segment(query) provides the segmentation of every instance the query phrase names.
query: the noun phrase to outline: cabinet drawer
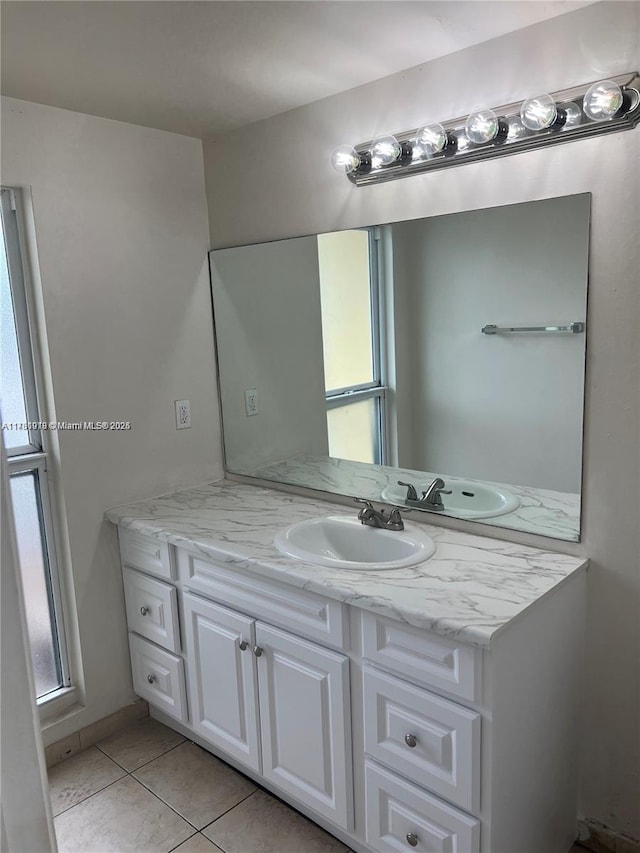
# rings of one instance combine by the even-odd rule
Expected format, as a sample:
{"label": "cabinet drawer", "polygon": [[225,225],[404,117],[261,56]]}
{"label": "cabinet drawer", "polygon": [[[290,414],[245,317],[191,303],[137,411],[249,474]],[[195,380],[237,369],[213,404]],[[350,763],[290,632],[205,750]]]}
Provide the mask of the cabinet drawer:
{"label": "cabinet drawer", "polygon": [[128,627],[133,631],[172,651],[180,651],[180,640],[177,604],[177,593],[174,587],[151,578],[130,569],[124,568],[123,576]]}
{"label": "cabinet drawer", "polygon": [[425,686],[434,688],[471,701],[478,701],[480,688],[479,682],[481,652],[472,647],[421,629],[365,612],[362,621],[363,656],[375,664],[407,677]]}
{"label": "cabinet drawer", "polygon": [[172,546],[159,541],[153,537],[136,531],[120,527],[118,530],[121,558],[123,564],[139,569],[161,578],[170,579],[175,577],[173,562],[173,551]]}
{"label": "cabinet drawer", "polygon": [[247,614],[267,621],[308,638],[339,649],[348,648],[348,632],[347,609],[342,603],[295,587],[270,580],[263,580],[239,568],[231,569],[204,559],[181,549],[177,552],[180,578],[185,587],[208,596],[223,604],[236,608]]}
{"label": "cabinet drawer", "polygon": [[480,715],[455,703],[378,671],[365,667],[363,671],[364,689],[364,729],[365,753],[426,788],[469,811],[478,812],[480,796]]}
{"label": "cabinet drawer", "polygon": [[478,821],[370,761],[365,761],[366,817],[366,843],[380,853],[398,853],[402,851],[416,850],[420,853],[479,853],[480,825]]}
{"label": "cabinet drawer", "polygon": [[187,712],[184,669],[184,665],[181,659],[130,633],[129,638],[134,690],[138,695],[169,715],[181,721],[187,721]]}

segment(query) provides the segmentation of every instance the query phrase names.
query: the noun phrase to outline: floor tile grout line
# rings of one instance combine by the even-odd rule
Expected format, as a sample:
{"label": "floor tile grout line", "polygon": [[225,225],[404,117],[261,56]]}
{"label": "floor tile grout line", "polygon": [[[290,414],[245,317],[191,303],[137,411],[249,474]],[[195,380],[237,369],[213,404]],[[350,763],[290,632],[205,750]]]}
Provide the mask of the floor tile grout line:
{"label": "floor tile grout line", "polygon": [[151,763],[167,755],[172,751],[174,751],[182,746],[186,743],[190,742],[185,738],[184,740],[177,744],[171,747],[164,752],[147,761],[130,771],[126,771],[132,774],[137,772],[147,766]]}
{"label": "floor tile grout line", "polygon": [[[93,744],[104,756],[108,758],[112,761],[126,773],[130,773],[127,769],[101,748],[98,744]],[[88,749],[92,747],[87,747]],[[83,753],[78,753],[81,754]]]}
{"label": "floor tile grout line", "polygon": [[205,836],[203,835],[202,831],[198,831],[183,841],[175,847],[171,849],[168,853],[175,853],[175,851],[179,849],[181,845],[186,843],[192,839],[197,835],[202,836],[208,843],[212,845],[213,849],[212,853],[216,853],[217,850],[220,853],[225,853],[225,851],[220,847]]}
{"label": "floor tile grout line", "polygon": [[166,852],[168,853],[174,853],[174,851],[178,849],[182,844],[184,844],[193,838],[200,833],[197,831],[191,835],[186,839],[178,843],[175,847],[171,848],[172,849]]}
{"label": "floor tile grout line", "polygon": [[257,789],[247,795],[237,803],[226,810],[215,818],[209,823],[204,826],[200,831],[201,832],[208,828],[214,824],[223,817],[248,800],[248,799],[256,794],[258,789]]}
{"label": "floor tile grout line", "polygon": [[127,769],[97,744],[94,745],[106,756],[128,773],[130,774],[140,769],[160,757],[167,754],[180,746],[189,740],[183,736],[183,740],[179,743],[165,750],[132,770]]}
{"label": "floor tile grout line", "polygon": [[131,774],[128,774],[161,802],[165,805],[181,818],[194,828],[197,833],[201,833],[206,828],[212,825],[223,816],[227,814],[235,808],[243,803],[256,793],[256,791],[251,792],[208,823],[206,823],[203,827],[199,828],[189,820],[173,806],[165,800],[158,794],[150,788],[143,782]]}
{"label": "floor tile grout line", "polygon": [[81,805],[98,794],[103,792],[117,783],[123,780],[128,774],[124,771],[123,775],[104,786],[98,790],[90,794],[71,806],[65,809],[54,816],[53,817],[54,821],[62,815]]}
{"label": "floor tile grout line", "polygon": [[187,823],[194,829],[195,833],[200,832],[197,826],[196,826],[175,808],[164,800],[155,792],[151,789],[143,782],[131,774],[129,774],[131,778],[145,789],[179,817]]}

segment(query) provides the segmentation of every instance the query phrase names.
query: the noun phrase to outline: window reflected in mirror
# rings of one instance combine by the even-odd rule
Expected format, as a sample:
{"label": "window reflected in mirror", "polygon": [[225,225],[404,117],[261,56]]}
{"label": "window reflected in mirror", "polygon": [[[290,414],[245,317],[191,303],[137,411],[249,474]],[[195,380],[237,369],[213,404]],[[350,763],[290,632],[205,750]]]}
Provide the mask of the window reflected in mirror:
{"label": "window reflected in mirror", "polygon": [[384,414],[385,389],[381,379],[379,288],[378,254],[376,229],[370,228],[318,235],[318,259],[325,386],[326,391],[329,456],[353,461],[382,464],[386,461],[383,454],[385,421]]}

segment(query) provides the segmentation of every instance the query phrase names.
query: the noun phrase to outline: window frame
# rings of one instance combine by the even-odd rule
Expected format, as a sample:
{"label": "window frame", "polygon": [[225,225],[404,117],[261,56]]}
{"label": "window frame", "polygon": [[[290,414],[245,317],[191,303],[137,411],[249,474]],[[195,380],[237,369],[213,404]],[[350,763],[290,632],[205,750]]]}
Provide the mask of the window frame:
{"label": "window frame", "polygon": [[330,390],[325,396],[327,411],[370,399],[377,399],[377,430],[375,444],[376,457],[374,464],[385,465],[387,460],[387,434],[386,395],[387,387],[384,375],[382,314],[381,310],[382,290],[380,229],[375,225],[354,230],[366,231],[368,235],[368,255],[372,373],[372,381]]}
{"label": "window frame", "polygon": [[37,427],[47,421],[42,363],[38,343],[36,312],[29,274],[29,260],[24,215],[24,201],[22,192],[18,189],[3,186],[0,190],[4,244],[7,262],[27,420],[29,424],[29,444],[5,449],[9,481],[14,476],[32,473],[40,523],[46,584],[54,638],[54,652],[60,677],[60,686],[36,698],[41,720],[48,717],[63,705],[69,705],[75,698],[75,688],[72,681],[68,636],[65,624],[65,594],[59,559],[60,547],[58,513],[49,469],[52,455],[48,431]]}

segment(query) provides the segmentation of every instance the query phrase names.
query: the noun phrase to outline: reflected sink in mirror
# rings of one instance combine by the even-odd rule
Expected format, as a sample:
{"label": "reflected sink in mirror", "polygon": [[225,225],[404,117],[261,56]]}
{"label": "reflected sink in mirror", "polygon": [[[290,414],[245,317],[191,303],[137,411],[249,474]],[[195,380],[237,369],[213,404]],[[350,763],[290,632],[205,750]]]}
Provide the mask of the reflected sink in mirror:
{"label": "reflected sink in mirror", "polygon": [[[510,513],[520,506],[520,499],[508,490],[473,481],[446,479],[445,490],[451,490],[451,494],[440,493],[445,510],[433,510],[451,516],[468,519],[490,518]],[[407,488],[398,484],[387,486],[381,493],[381,499],[386,502],[401,506],[407,506],[406,502]],[[414,484],[419,497],[428,487],[429,483]]]}
{"label": "reflected sink in mirror", "polygon": [[365,526],[352,516],[330,516],[322,518],[311,519],[297,523],[278,533],[274,540],[275,547],[283,554],[311,564],[339,569],[366,571],[378,571],[410,567],[427,560],[435,553],[436,544],[427,534],[412,526],[407,527],[402,531],[393,531]]}

